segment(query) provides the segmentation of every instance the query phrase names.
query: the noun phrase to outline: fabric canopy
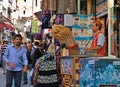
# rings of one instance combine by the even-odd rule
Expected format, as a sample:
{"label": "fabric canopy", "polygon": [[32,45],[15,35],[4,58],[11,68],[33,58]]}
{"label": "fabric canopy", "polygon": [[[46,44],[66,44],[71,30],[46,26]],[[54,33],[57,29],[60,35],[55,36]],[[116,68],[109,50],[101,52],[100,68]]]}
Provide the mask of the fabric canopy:
{"label": "fabric canopy", "polygon": [[4,27],[2,23],[0,23],[0,29],[4,29]]}
{"label": "fabric canopy", "polygon": [[10,24],[6,22],[0,22],[0,28],[4,29],[4,27],[6,27],[10,29],[11,30],[15,30],[15,28]]}

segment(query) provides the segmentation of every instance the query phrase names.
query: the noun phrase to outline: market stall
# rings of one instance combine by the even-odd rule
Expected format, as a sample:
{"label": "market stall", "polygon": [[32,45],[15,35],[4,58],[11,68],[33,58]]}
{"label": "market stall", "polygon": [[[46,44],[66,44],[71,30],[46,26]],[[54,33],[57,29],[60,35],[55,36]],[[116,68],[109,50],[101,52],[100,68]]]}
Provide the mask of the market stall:
{"label": "market stall", "polygon": [[[106,56],[100,57],[98,57],[96,53],[92,52],[87,52],[84,54],[79,50],[78,43],[74,40],[72,35],[71,35],[70,31],[66,28],[60,25],[55,25],[51,31],[51,35],[57,38],[61,43],[65,43],[66,45],[65,50],[66,48],[66,52],[64,49],[60,49],[62,50],[60,60],[60,76],[62,80],[61,87],[120,87],[120,59],[118,58]],[[62,29],[64,29],[64,33],[63,31]]]}
{"label": "market stall", "polygon": [[120,87],[120,59],[115,58],[117,59],[106,57],[88,57],[84,55],[82,56],[71,56],[61,57],[61,69],[62,85],[64,87]]}

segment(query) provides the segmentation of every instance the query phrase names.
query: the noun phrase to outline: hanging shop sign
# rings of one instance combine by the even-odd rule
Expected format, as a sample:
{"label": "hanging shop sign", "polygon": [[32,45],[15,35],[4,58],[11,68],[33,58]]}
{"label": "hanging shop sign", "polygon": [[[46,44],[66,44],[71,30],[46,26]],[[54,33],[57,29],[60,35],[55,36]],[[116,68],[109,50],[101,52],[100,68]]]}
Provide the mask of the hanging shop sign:
{"label": "hanging shop sign", "polygon": [[107,13],[108,9],[108,0],[96,0],[96,14],[98,17],[103,15]]}

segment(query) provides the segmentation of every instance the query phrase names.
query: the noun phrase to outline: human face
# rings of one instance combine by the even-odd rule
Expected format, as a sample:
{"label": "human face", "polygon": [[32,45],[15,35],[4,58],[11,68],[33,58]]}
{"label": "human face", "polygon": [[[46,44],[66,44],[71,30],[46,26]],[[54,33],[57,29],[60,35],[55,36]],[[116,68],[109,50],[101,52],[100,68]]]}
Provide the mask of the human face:
{"label": "human face", "polygon": [[29,43],[27,45],[28,50],[31,50],[32,49],[32,45],[33,44]]}
{"label": "human face", "polygon": [[99,29],[99,27],[95,25],[97,24],[95,23],[92,24],[92,29],[94,33],[98,31]]}
{"label": "human face", "polygon": [[23,40],[19,37],[17,37],[14,39],[14,43],[16,46],[20,46],[22,41]]}

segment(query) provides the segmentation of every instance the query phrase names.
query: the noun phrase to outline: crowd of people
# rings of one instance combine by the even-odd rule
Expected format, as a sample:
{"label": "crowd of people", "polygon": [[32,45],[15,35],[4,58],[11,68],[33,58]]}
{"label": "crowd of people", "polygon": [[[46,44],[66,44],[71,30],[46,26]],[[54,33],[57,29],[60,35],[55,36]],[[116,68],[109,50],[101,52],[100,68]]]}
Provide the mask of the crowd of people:
{"label": "crowd of people", "polygon": [[[48,52],[48,51],[53,53],[52,56],[55,52],[56,55],[58,52],[59,51],[55,51],[53,45],[56,45],[52,43],[52,38],[49,38],[49,41],[45,40],[46,39],[40,40],[35,40],[34,43],[28,42],[22,42],[22,36],[20,34],[16,34],[13,40],[13,42],[6,41],[0,42],[0,58],[1,62],[0,62],[3,69],[3,74],[6,75],[6,87],[21,87],[21,85],[26,84],[28,84],[28,87],[30,87],[31,84],[34,84],[34,72],[36,67],[36,62],[38,59],[40,63],[41,62],[40,58],[46,58],[50,57],[49,55],[45,56]],[[93,36],[93,40],[91,46],[89,47],[86,46],[84,49],[84,51],[96,51],[98,57],[99,56],[105,56],[106,54],[106,44],[105,37],[103,33],[102,31],[101,33],[102,24],[100,20],[101,19],[97,19],[93,22],[92,26],[92,29],[94,34]],[[56,63],[52,62],[46,64],[53,64],[48,66],[48,65],[45,67],[43,67],[42,66],[43,70],[48,68],[48,71],[49,71],[50,66],[51,66]],[[54,69],[51,68],[51,72],[49,73],[47,72],[47,74],[49,74],[54,73],[52,74],[56,74],[56,68],[54,65]],[[56,81],[56,75],[53,76],[55,77],[55,78],[51,77],[53,82],[57,82]],[[47,81],[50,82],[50,80],[51,79],[47,78]],[[41,80],[40,80],[40,82],[45,82]],[[59,48],[61,48],[62,44]],[[52,87],[54,86],[50,86],[48,87]],[[53,73],[52,71],[53,71],[55,72]],[[44,75],[43,78],[45,78]],[[14,83],[14,84],[11,83],[15,82]],[[51,49],[48,49],[49,48]]]}
{"label": "crowd of people", "polygon": [[[51,39],[50,42],[46,41],[45,39],[40,41],[41,40],[35,40],[33,43],[29,42],[22,42],[22,36],[20,34],[16,34],[15,38],[14,38],[13,42],[5,41],[3,41],[3,45],[1,41],[0,43],[0,57],[1,55],[0,60],[1,66],[3,69],[3,74],[6,75],[6,87],[15,87],[13,86],[17,87],[21,87],[21,85],[26,84],[28,84],[28,87],[30,87],[31,84],[33,84],[33,74],[35,66],[35,64],[37,60],[38,59],[47,53],[47,50],[50,44],[51,44]],[[15,82],[14,83],[14,84],[11,83]],[[14,81],[13,79],[14,77]]]}

